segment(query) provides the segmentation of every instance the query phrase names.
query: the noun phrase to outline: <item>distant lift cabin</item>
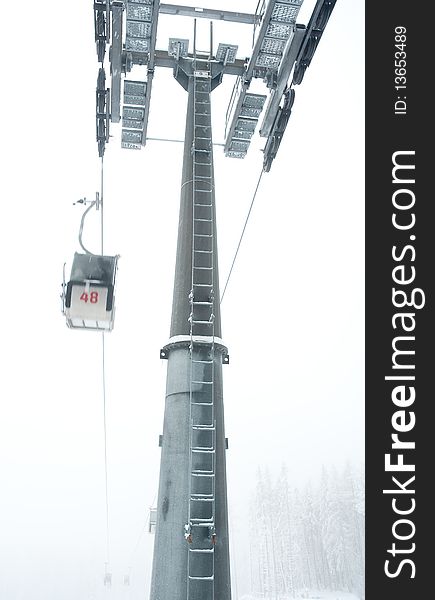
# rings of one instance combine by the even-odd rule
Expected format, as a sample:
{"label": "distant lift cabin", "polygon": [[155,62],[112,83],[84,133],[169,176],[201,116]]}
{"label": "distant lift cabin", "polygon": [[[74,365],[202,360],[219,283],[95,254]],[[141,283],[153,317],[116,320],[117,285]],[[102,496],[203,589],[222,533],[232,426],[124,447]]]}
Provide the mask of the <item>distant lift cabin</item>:
{"label": "distant lift cabin", "polygon": [[71,271],[70,280],[66,285],[65,300],[65,314],[68,327],[75,329],[81,329],[105,331],[113,330],[115,312],[114,299],[115,284],[118,256],[108,256],[88,254],[82,254],[75,252]]}

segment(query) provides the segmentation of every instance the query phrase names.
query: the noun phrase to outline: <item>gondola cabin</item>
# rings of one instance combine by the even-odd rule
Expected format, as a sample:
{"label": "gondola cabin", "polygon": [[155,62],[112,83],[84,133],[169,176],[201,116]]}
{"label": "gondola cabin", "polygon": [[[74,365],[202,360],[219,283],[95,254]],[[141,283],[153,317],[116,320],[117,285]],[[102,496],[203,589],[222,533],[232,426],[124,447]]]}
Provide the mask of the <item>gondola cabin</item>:
{"label": "gondola cabin", "polygon": [[66,284],[65,301],[65,314],[68,328],[109,331],[113,328],[115,311],[114,300],[115,281],[118,256],[106,256],[75,253],[71,271],[70,281]]}

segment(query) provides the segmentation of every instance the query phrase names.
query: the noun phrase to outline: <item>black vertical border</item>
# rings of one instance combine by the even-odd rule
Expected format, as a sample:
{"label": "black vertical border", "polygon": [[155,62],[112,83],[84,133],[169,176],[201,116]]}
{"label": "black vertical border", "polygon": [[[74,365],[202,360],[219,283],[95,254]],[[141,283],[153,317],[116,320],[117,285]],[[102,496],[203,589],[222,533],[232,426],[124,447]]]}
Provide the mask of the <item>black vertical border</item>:
{"label": "black vertical border", "polygon": [[[435,534],[433,517],[435,469],[435,419],[432,415],[435,402],[433,379],[435,379],[435,341],[433,281],[435,277],[435,200],[431,181],[435,174],[435,161],[431,142],[435,134],[434,120],[435,102],[431,95],[435,71],[431,39],[435,38],[428,5],[397,0],[382,3],[366,0],[366,165],[366,489],[366,600],[414,600],[433,593],[431,581],[435,570],[432,558],[432,540]],[[422,288],[425,293],[425,307],[415,312],[414,350],[416,401],[408,410],[414,410],[416,419],[415,429],[399,437],[416,443],[415,450],[404,451],[405,462],[413,462],[416,466],[415,473],[385,473],[385,453],[391,452],[392,415],[397,408],[392,403],[391,392],[395,384],[385,381],[384,377],[398,372],[392,370],[392,339],[401,333],[394,332],[392,318],[395,311],[392,302],[392,268],[402,263],[393,261],[392,246],[403,247],[409,243],[415,247],[415,262],[410,262],[411,250],[402,262],[408,275],[411,264],[415,267],[416,279],[407,289]],[[392,183],[392,153],[415,149],[415,185],[416,203],[411,212],[415,212],[416,224],[412,232],[395,230],[392,224],[392,195],[396,187]],[[383,489],[393,488],[391,475],[396,475],[402,482],[415,474],[415,481],[408,488],[416,489],[414,495],[397,495],[401,507],[410,506],[412,496],[415,500],[415,511],[406,517],[395,514],[392,507],[392,495],[383,494]],[[406,27],[406,90],[395,90],[395,27]],[[394,522],[401,518],[409,518],[415,525],[415,535],[408,541],[395,539],[392,530]],[[390,570],[395,571],[406,557],[415,563],[415,578],[411,578],[411,565],[403,565],[397,577],[389,578],[384,571],[385,560],[391,559]],[[394,115],[394,103],[401,95],[406,96],[406,115]],[[415,542],[415,552],[393,555],[387,552],[394,542],[399,549],[410,549]],[[404,524],[396,530],[403,536],[412,528]],[[412,233],[416,240],[409,240]]]}

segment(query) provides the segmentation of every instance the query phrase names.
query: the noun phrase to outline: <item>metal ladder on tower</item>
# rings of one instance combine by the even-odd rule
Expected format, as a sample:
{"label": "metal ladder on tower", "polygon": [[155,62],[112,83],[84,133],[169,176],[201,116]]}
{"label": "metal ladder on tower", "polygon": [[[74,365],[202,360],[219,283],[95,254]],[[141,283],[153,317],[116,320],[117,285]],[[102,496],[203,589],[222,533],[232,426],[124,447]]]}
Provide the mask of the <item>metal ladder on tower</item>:
{"label": "metal ladder on tower", "polygon": [[215,545],[216,540],[215,523],[215,434],[216,428],[214,410],[214,361],[215,355],[213,306],[214,302],[214,241],[213,164],[210,93],[211,84],[209,60],[198,58],[195,51],[193,63],[194,109],[193,168],[193,210],[192,285],[190,295],[190,349],[191,365],[190,388],[190,460],[188,518],[185,535],[188,542],[187,600],[214,600]]}

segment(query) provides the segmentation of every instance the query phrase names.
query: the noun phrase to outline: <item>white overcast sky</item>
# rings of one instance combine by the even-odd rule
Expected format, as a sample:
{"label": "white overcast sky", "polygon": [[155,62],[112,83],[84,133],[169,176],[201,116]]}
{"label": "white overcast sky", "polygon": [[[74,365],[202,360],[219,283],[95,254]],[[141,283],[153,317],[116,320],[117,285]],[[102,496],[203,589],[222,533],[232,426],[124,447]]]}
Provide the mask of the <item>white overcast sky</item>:
{"label": "white overcast sky", "polygon": [[[169,335],[183,145],[150,141],[142,151],[120,150],[120,126],[113,125],[105,159],[105,253],[119,255],[115,329],[106,336],[107,406],[110,524],[110,566],[114,583],[110,593],[101,586],[106,557],[101,334],[68,330],[60,311],[62,268],[80,250],[77,237],[82,208],[72,203],[84,196],[91,199],[99,187],[99,164],[95,139],[95,90],[98,67],[94,43],[92,1],[34,3],[27,0],[3,6],[2,179],[1,257],[2,373],[0,387],[0,600],[147,599],[151,568],[153,536],[141,533],[157,493],[167,363],[158,356]],[[297,87],[293,111],[277,158],[263,178],[234,271],[222,305],[223,337],[229,349],[231,365],[224,367],[224,389],[232,562],[239,596],[249,591],[247,552],[249,500],[259,467],[268,467],[274,476],[285,462],[292,484],[299,486],[317,478],[322,465],[341,467],[347,459],[358,465],[364,457],[364,324],[363,320],[364,266],[364,13],[362,0],[338,0],[302,85]],[[216,146],[215,163],[220,279],[223,287],[261,168],[264,140],[257,133],[246,160],[227,159]],[[155,76],[148,136],[182,138],[187,96],[168,70],[160,69]],[[216,23],[213,39],[239,45],[239,57],[249,56],[252,33],[250,26]],[[224,117],[234,80],[229,75],[213,94],[214,141],[223,142]],[[193,37],[191,19],[161,17],[157,48],[166,49],[169,37]],[[89,215],[83,235],[89,250],[99,252],[99,214]],[[199,6],[254,12],[258,0],[204,2]],[[306,0],[296,22],[307,24],[315,1]],[[208,41],[208,21],[198,21],[199,35]],[[122,589],[122,577],[131,569],[131,587]],[[129,74],[131,79],[144,75],[140,69]]]}

